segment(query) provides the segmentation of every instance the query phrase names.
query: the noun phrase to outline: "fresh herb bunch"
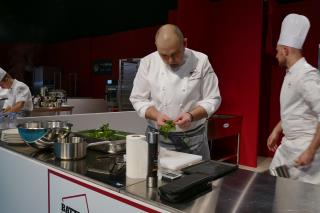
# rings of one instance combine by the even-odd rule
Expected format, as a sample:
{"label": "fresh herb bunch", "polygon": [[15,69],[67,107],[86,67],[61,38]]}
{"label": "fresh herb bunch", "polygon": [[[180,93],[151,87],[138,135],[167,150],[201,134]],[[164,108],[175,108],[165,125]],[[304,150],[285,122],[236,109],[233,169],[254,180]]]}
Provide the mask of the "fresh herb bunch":
{"label": "fresh herb bunch", "polygon": [[159,130],[161,135],[163,135],[165,139],[167,139],[169,134],[169,132],[175,131],[176,129],[174,122],[171,120],[167,120],[164,125],[160,126],[160,129]]}
{"label": "fresh herb bunch", "polygon": [[108,140],[115,132],[116,131],[112,130],[109,128],[109,124],[107,123],[108,124],[103,124],[100,128],[96,129],[93,131],[88,133],[88,136],[93,138],[102,139]]}

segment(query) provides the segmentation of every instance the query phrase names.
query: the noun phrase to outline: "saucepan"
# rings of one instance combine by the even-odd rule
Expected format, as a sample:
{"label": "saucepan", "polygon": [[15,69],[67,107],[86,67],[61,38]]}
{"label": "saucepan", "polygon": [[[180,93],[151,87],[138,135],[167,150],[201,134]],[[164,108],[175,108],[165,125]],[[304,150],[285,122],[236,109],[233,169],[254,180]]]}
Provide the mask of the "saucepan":
{"label": "saucepan", "polygon": [[55,143],[54,144],[54,152],[56,157],[63,160],[76,160],[81,159],[86,157],[88,147],[95,146],[103,144],[107,144],[111,142],[109,141],[104,141],[91,143],[87,143],[85,138],[77,136],[71,135],[67,136],[69,137],[62,138],[58,138],[57,142]]}

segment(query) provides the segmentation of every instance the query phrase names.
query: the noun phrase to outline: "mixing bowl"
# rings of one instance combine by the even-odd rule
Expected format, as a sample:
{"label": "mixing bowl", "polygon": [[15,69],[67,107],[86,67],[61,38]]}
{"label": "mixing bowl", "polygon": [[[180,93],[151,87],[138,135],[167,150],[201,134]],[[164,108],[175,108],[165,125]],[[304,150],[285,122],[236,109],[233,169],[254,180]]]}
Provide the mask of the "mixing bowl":
{"label": "mixing bowl", "polygon": [[22,139],[29,145],[36,148],[41,149],[51,148],[58,138],[63,138],[67,136],[71,131],[72,124],[69,123],[65,121],[27,121],[29,122],[22,123],[17,126],[18,128],[19,133]]}

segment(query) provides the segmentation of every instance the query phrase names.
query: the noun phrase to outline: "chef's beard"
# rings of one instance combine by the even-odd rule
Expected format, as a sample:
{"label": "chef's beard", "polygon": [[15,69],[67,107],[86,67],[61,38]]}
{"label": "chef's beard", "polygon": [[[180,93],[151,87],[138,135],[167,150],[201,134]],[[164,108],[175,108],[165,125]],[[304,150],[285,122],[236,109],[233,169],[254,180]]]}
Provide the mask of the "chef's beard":
{"label": "chef's beard", "polygon": [[180,65],[177,64],[173,65],[168,65],[168,69],[171,71],[176,72],[178,70],[180,70],[178,69],[182,66]]}
{"label": "chef's beard", "polygon": [[185,60],[182,60],[184,61],[180,64],[167,64],[167,66],[169,70],[175,72],[179,70],[185,63]]}

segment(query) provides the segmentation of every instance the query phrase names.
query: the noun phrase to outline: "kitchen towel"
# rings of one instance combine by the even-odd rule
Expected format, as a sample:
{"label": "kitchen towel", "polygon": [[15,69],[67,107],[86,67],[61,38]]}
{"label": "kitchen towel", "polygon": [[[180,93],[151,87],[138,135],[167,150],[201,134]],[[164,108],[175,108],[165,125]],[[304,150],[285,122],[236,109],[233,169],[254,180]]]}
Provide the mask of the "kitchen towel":
{"label": "kitchen towel", "polygon": [[168,150],[164,148],[160,148],[160,155],[159,153],[160,165],[161,169],[178,170],[179,170],[184,167],[200,162],[202,159],[202,157],[203,156],[186,153],[179,152]]}
{"label": "kitchen towel", "polygon": [[127,135],[126,138],[126,176],[130,178],[143,178],[145,179],[147,175],[147,166],[148,148],[146,138],[146,136],[142,135]]}

